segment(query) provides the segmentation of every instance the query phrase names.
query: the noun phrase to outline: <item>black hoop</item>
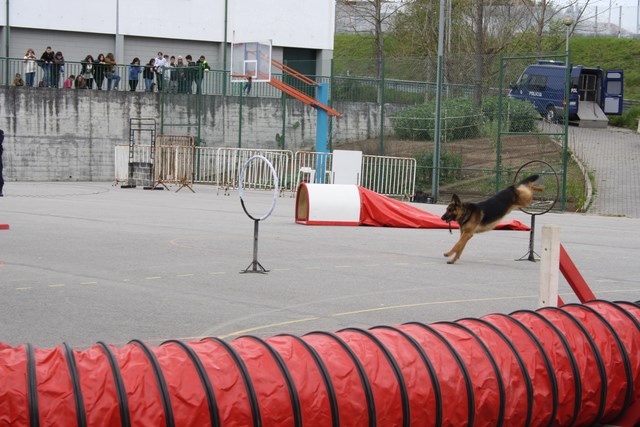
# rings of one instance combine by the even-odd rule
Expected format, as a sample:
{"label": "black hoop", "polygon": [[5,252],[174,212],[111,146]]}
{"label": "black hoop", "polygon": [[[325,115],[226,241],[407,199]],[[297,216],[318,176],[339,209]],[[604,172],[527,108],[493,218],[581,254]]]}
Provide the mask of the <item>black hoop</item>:
{"label": "black hoop", "polygon": [[[278,185],[278,177],[274,167],[271,163],[266,157],[259,155],[254,155],[245,162],[240,174],[239,179],[239,187],[238,191],[241,202],[242,207],[244,211],[248,217],[255,221],[260,221],[264,220],[271,215],[275,207],[277,199],[279,194]],[[244,177],[249,164],[253,159],[259,159],[266,163],[269,167],[271,171],[272,175],[274,179],[274,192],[272,204],[271,206],[265,214],[258,218],[256,218],[249,213],[245,206],[244,199],[243,200],[244,189],[243,187]]]}
{"label": "black hoop", "polygon": [[532,160],[522,165],[517,171],[514,177],[514,183],[519,182],[519,176],[521,171],[526,167],[530,165],[535,163],[539,163],[545,166],[550,169],[554,176],[556,181],[556,195],[553,201],[550,200],[545,203],[549,205],[545,209],[538,211],[532,211],[528,209],[536,207],[536,202],[526,208],[520,208],[521,211],[527,214],[532,215],[540,215],[544,214],[548,212],[554,207],[558,200],[560,196],[560,185],[558,175],[552,166],[548,163],[544,161],[540,160]]}

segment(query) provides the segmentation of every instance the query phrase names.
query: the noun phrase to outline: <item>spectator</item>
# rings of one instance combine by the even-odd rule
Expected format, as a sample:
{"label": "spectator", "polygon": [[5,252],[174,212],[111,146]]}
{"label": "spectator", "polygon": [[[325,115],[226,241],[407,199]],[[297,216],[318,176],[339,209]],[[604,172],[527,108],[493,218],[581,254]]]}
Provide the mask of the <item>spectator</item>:
{"label": "spectator", "polygon": [[158,92],[161,92],[163,88],[163,76],[164,68],[168,63],[167,59],[163,55],[162,51],[159,51],[154,63],[156,76],[156,80]]}
{"label": "spectator", "polygon": [[243,91],[245,91],[247,96],[250,94],[252,86],[252,76],[250,75],[246,75],[246,78],[247,80],[244,86],[243,87]]}
{"label": "spectator", "polygon": [[151,58],[144,68],[143,72],[143,76],[145,83],[145,92],[153,92],[154,68],[155,58]]}
{"label": "spectator", "polygon": [[117,73],[117,65],[113,53],[108,53],[105,57],[105,76],[107,79],[107,90],[114,90],[118,90],[118,85],[120,81],[120,77]]}
{"label": "spectator", "polygon": [[196,63],[200,68],[199,72],[196,78],[197,92],[199,95],[201,92],[201,84],[204,77],[204,73],[209,71],[210,69],[209,65],[208,64],[204,55],[201,55],[199,59]]}
{"label": "spectator", "polygon": [[52,66],[51,81],[51,87],[59,87],[60,83],[60,78],[65,72],[64,66],[65,62],[62,52],[57,51],[54,56],[54,61]]}
{"label": "spectator", "polygon": [[176,68],[178,88],[178,93],[187,93],[188,74],[187,69],[182,56],[178,56],[177,61]]}
{"label": "spectator", "polygon": [[187,69],[186,79],[187,77],[186,88],[186,93],[192,94],[193,83],[196,79],[199,70],[197,64],[193,60],[191,55],[188,55],[185,57]]}
{"label": "spectator", "polygon": [[54,63],[54,57],[55,55],[50,46],[48,46],[41,56],[40,60],[40,64],[43,70],[44,75],[43,80],[46,88],[51,86],[51,77],[52,67]]}
{"label": "spectator", "polygon": [[94,77],[96,85],[98,90],[102,90],[102,87],[105,75],[106,69],[105,56],[101,52],[96,58],[95,63],[93,68],[95,69],[94,73]]}
{"label": "spectator", "polygon": [[26,80],[26,85],[29,87],[33,87],[35,79],[37,60],[36,56],[33,50],[29,48],[26,52],[23,62],[24,64],[24,70],[23,70]]}
{"label": "spectator", "polygon": [[87,85],[86,81],[82,75],[80,74],[75,78],[74,87],[77,89],[87,89]]}
{"label": "spectator", "polygon": [[138,57],[135,57],[130,65],[129,70],[129,84],[130,90],[135,92],[139,81],[139,76],[143,69],[140,65],[140,61]]}
{"label": "spectator", "polygon": [[20,73],[17,73],[13,81],[12,85],[16,87],[21,87],[25,84]]}
{"label": "spectator", "polygon": [[66,80],[65,78],[63,85],[64,89],[69,89],[73,88],[73,86],[75,79],[75,77],[72,73],[71,76],[70,74]]}
{"label": "spectator", "polygon": [[85,84],[85,88],[92,89],[93,86],[94,74],[96,72],[96,68],[94,66],[94,61],[93,57],[89,53],[85,58],[82,62],[81,60],[82,67],[80,76],[82,76]]}
{"label": "spectator", "polygon": [[168,92],[172,93],[176,93],[177,87],[177,73],[175,69],[176,64],[175,63],[175,56],[172,55],[169,60],[169,63],[164,67],[163,76],[165,80],[166,88],[165,88]]}

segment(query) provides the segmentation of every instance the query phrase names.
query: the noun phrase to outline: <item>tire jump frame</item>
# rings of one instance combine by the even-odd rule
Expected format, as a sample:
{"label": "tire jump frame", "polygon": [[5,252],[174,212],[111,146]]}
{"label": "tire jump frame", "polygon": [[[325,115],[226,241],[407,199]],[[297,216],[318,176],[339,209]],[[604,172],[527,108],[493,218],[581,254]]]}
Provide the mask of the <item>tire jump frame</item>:
{"label": "tire jump frame", "polygon": [[50,349],[38,349],[29,344],[12,347],[0,343],[0,425],[25,426],[55,425],[66,426],[474,426],[586,426],[604,422],[633,427],[640,422],[640,307],[637,303],[594,300],[584,304],[484,316],[428,325],[416,322],[393,326],[379,326],[368,329],[348,328],[334,333],[312,332],[300,337],[284,334],[265,339],[246,335],[229,342],[210,337],[197,342],[168,341],[155,348],[135,339],[121,348],[101,342],[85,350],[75,350],[65,343]]}

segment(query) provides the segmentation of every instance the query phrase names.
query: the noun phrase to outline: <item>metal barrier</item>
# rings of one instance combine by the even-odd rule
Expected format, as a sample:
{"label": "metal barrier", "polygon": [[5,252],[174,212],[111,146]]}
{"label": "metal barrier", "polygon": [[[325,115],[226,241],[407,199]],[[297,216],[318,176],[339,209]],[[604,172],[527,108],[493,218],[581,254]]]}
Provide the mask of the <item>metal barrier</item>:
{"label": "metal barrier", "polygon": [[411,198],[415,192],[415,187],[416,169],[417,163],[415,158],[408,158],[366,155],[363,158],[361,177],[361,185],[366,188],[380,194],[390,196]]}
{"label": "metal barrier", "polygon": [[[218,192],[222,187],[226,194],[229,189],[237,188],[239,173],[247,160],[255,155],[261,155],[268,159],[271,163],[276,171],[281,189],[286,189],[291,190],[291,185],[290,174],[293,155],[292,151],[286,150],[244,149],[234,148],[219,148],[216,157],[216,166],[215,173]],[[268,189],[273,188],[273,181],[270,170],[261,166],[263,162],[249,165],[243,184],[246,189]]]}
{"label": "metal barrier", "polygon": [[[415,189],[416,168],[417,164],[415,158],[410,158],[364,155],[360,178],[360,185],[379,194],[389,196],[410,198],[414,195]],[[314,183],[331,183],[332,159],[332,153],[310,152],[296,152],[293,172],[291,181],[295,183],[294,190],[298,187],[301,182]]]}
{"label": "metal barrier", "polygon": [[[217,185],[217,190],[223,189],[226,195],[230,189],[237,189],[239,173],[245,162],[254,155],[264,156],[271,162],[277,174],[281,193],[289,190],[293,196],[300,182],[315,183],[331,183],[332,153],[312,152],[296,152],[295,156],[290,150],[276,150],[198,147],[164,145],[156,145],[155,172],[155,183],[164,185],[172,183],[190,187],[194,183]],[[377,193],[387,196],[409,198],[415,194],[416,159],[410,158],[364,155],[363,159],[360,185]],[[271,172],[260,163],[256,162],[249,165],[245,178],[244,187],[250,189],[273,189],[273,178]],[[115,152],[115,182],[126,181],[128,174],[128,145],[117,145]],[[134,162],[151,162],[151,147],[147,145],[135,145]]]}
{"label": "metal barrier", "polygon": [[296,190],[301,182],[314,183],[330,183],[331,179],[332,161],[332,153],[318,152],[296,152],[291,182],[296,184],[292,187],[292,191]]}
{"label": "metal barrier", "polygon": [[176,192],[185,187],[189,188],[193,192],[195,192],[192,187],[194,180],[194,166],[195,146],[167,145],[157,145],[156,149],[154,173],[154,187],[161,185],[168,189],[167,184],[176,184],[180,186]]}

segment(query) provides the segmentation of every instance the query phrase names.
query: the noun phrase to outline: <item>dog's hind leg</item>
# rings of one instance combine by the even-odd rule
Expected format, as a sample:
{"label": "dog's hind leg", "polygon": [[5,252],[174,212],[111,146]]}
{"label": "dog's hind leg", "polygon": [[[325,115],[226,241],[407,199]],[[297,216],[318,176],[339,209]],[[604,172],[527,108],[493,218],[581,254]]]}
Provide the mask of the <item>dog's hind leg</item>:
{"label": "dog's hind leg", "polygon": [[446,262],[449,264],[454,264],[460,257],[468,241],[473,237],[473,233],[469,232],[462,232],[460,238],[450,251],[444,254],[445,257],[448,257],[455,253],[455,256],[450,260]]}

